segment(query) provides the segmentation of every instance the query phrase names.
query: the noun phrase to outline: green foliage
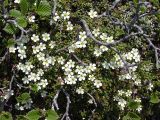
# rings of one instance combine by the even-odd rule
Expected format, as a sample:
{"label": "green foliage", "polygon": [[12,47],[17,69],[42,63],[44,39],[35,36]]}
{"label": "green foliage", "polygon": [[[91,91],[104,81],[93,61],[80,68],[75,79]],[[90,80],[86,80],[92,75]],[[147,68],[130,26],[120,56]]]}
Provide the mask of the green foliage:
{"label": "green foliage", "polygon": [[25,14],[26,14],[29,8],[29,4],[28,4],[27,0],[21,0],[20,3],[20,8],[22,13]]}
{"label": "green foliage", "polygon": [[57,120],[58,118],[58,116],[56,112],[50,109],[51,110],[47,110],[46,115],[47,120]]}
{"label": "green foliage", "polygon": [[34,109],[34,110],[29,111],[26,116],[28,119],[29,120],[38,120],[41,116],[41,114],[39,110],[38,109]]}
{"label": "green foliage", "polygon": [[23,104],[23,103],[27,103],[25,102],[30,99],[30,94],[28,93],[25,93],[21,94],[21,95],[17,97],[17,101]]}
{"label": "green foliage", "polygon": [[128,105],[129,108],[134,110],[137,109],[140,104],[140,103],[134,101],[130,101]]}
{"label": "green foliage", "polygon": [[25,18],[19,17],[21,18],[17,18],[16,20],[19,26],[23,27],[24,29],[27,25],[27,21],[26,18]]}
{"label": "green foliage", "polygon": [[38,90],[38,86],[36,84],[32,84],[31,86],[31,90],[33,90],[35,92],[39,91]]}
{"label": "green foliage", "polygon": [[17,120],[30,120],[26,118],[28,117],[22,115],[18,115],[17,118]]}
{"label": "green foliage", "polygon": [[10,34],[15,34],[16,32],[16,28],[13,24],[7,23],[5,27],[3,29],[4,31]]}
{"label": "green foliage", "polygon": [[18,17],[19,18],[23,17],[23,15],[19,10],[13,9],[9,11],[9,15],[12,17],[17,18]]}
{"label": "green foliage", "polygon": [[[159,94],[160,78],[159,69],[155,69],[155,52],[152,43],[155,47],[159,47],[159,35],[160,29],[156,26],[160,26],[160,14],[155,12],[159,10],[159,0],[150,0],[146,2],[139,4],[139,0],[127,1],[129,2],[121,1],[113,7],[113,1],[99,0],[57,0],[56,13],[53,17],[57,17],[57,21],[52,18],[51,14],[54,7],[54,0],[21,0],[20,3],[15,3],[14,0],[4,0],[4,6],[0,5],[0,10],[2,14],[0,16],[0,47],[0,63],[2,58],[4,58],[1,64],[0,70],[1,74],[0,95],[0,103],[5,101],[3,97],[9,93],[6,89],[11,87],[14,93],[9,99],[6,106],[0,106],[3,109],[9,109],[14,118],[7,112],[2,112],[0,115],[0,120],[10,120],[14,119],[19,120],[39,120],[43,119],[52,120],[62,119],[61,118],[65,112],[67,104],[66,103],[69,97],[71,101],[69,109],[69,115],[72,120],[79,120],[92,118],[94,120],[116,120],[120,119],[127,120],[139,120],[155,118],[159,118],[160,112],[159,106],[160,102]],[[80,81],[75,72],[75,68],[82,65],[85,72],[87,68],[85,64],[95,63],[97,68],[95,72],[92,71],[90,75],[95,76],[95,80],[99,80],[103,84],[98,88],[95,87],[95,81],[89,80],[89,73],[85,76],[85,80]],[[117,67],[123,57],[125,58],[132,57],[134,53],[130,54],[126,54],[134,48],[137,49],[140,56],[140,62],[136,62],[137,69],[132,73],[129,66],[126,70],[126,66],[121,67]],[[90,30],[94,37],[90,36],[86,38],[87,44],[85,48],[75,48],[74,52],[69,53],[69,48],[80,40],[79,33],[86,30],[85,25],[82,24],[81,19],[84,19]],[[75,62],[75,66],[72,70],[77,83],[73,85],[67,85],[65,82],[66,74],[63,68],[69,60],[73,60]],[[104,33],[106,33],[106,39],[111,36],[115,42],[121,40],[121,42],[114,45],[108,46],[106,52],[100,42],[108,43],[99,37]],[[37,70],[42,68],[44,75],[40,76],[40,80],[29,80],[30,73],[38,74]],[[51,109],[57,90],[61,90],[58,96],[57,100],[59,107],[58,113]],[[97,11],[98,17],[91,18],[88,13],[91,10]],[[52,66],[49,62],[49,68],[43,65],[47,60],[53,57]],[[50,39],[44,42],[42,34],[46,33],[50,35]],[[84,95],[77,94],[77,88],[80,87],[84,88]],[[23,72],[30,69],[30,66],[24,67],[27,62],[30,62],[33,66],[29,72],[29,74]],[[45,59],[40,61],[37,56],[41,54],[38,53],[44,53]],[[69,19],[64,19],[63,15],[64,11],[69,12]],[[103,51],[102,55],[98,57],[93,54],[97,48],[99,53]],[[149,41],[139,32],[139,28],[145,31],[142,33],[149,37]],[[28,57],[20,60],[20,51]],[[40,39],[36,42],[31,38],[35,34]],[[69,21],[73,27],[73,30],[67,30]],[[93,35],[95,29],[99,30],[100,34],[97,36]],[[133,33],[139,33],[123,40],[123,38]],[[58,64],[62,61],[57,58],[62,57],[64,58],[64,64]],[[44,79],[48,80],[46,85],[40,82]],[[10,82],[13,74],[15,74],[15,78],[11,84]],[[25,76],[29,83],[25,84],[23,80]],[[20,63],[22,63],[23,70],[18,69]],[[138,17],[134,16],[139,8]],[[31,17],[35,18],[32,23],[29,19]],[[20,45],[23,45],[25,50],[21,50]],[[13,52],[11,47],[15,46],[15,55],[13,47]],[[1,96],[1,87],[4,92]],[[54,21],[51,26],[49,21]],[[115,63],[116,59],[118,59],[118,64]],[[125,61],[130,64],[131,60]],[[132,22],[136,19],[137,19],[133,25]],[[122,53],[122,58],[117,58],[121,55]],[[118,93],[122,89],[122,94]],[[51,45],[55,46],[52,48],[49,46]],[[5,6],[5,10],[1,9]],[[33,49],[37,46],[37,50]],[[36,55],[33,51],[37,51]],[[116,50],[121,53],[116,53]],[[151,39],[152,44],[149,43]],[[88,93],[94,97],[92,98]],[[14,109],[10,108],[12,105]],[[106,66],[104,67],[103,61]],[[39,46],[40,44],[45,46]],[[98,40],[99,42],[94,42]]]}
{"label": "green foliage", "polygon": [[50,2],[44,1],[42,1],[39,5],[37,9],[36,8],[36,13],[41,16],[47,16],[51,15],[51,7],[49,3]]}
{"label": "green foliage", "polygon": [[0,113],[0,120],[13,120],[11,113],[7,112],[4,112]]}
{"label": "green foliage", "polygon": [[36,0],[27,0],[29,4],[30,8],[33,4],[34,6],[34,2],[35,4]]}
{"label": "green foliage", "polygon": [[130,112],[125,116],[124,115],[123,120],[141,120],[141,119],[136,113]]}
{"label": "green foliage", "polygon": [[10,16],[15,18],[18,25],[24,28],[27,26],[27,21],[25,16],[19,11],[15,9],[11,9],[13,10],[10,10],[9,14]]}
{"label": "green foliage", "polygon": [[155,104],[160,102],[160,101],[159,97],[155,94],[152,94],[150,100],[150,102]]}
{"label": "green foliage", "polygon": [[10,47],[14,45],[15,44],[15,40],[11,39],[10,38],[7,42],[7,47]]}

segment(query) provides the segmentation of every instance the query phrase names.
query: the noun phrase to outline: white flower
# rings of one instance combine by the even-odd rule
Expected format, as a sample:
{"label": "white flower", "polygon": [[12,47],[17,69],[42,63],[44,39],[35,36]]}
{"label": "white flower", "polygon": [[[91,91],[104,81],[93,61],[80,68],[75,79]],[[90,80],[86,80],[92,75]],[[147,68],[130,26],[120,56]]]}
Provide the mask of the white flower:
{"label": "white flower", "polygon": [[136,102],[137,102],[141,103],[141,99],[140,98],[136,98],[135,101]]}
{"label": "white flower", "polygon": [[42,34],[42,38],[45,42],[46,41],[50,40],[50,34],[46,33]]}
{"label": "white flower", "polygon": [[27,57],[26,54],[26,52],[25,51],[20,53],[19,52],[18,57],[20,57],[20,59],[23,59]]}
{"label": "white flower", "polygon": [[35,54],[39,52],[40,51],[39,46],[34,47],[36,46],[32,46],[33,52],[33,54]]}
{"label": "white flower", "polygon": [[132,77],[128,72],[127,74],[123,75],[124,79],[128,79],[128,80],[132,78]]}
{"label": "white flower", "polygon": [[14,0],[14,3],[18,3],[19,4],[21,0]]}
{"label": "white flower", "polygon": [[96,79],[94,75],[89,75],[89,76],[88,80],[93,81]]}
{"label": "white flower", "polygon": [[84,40],[87,38],[86,33],[85,31],[81,32],[79,34],[79,39],[83,41]]}
{"label": "white flower", "polygon": [[61,17],[65,20],[70,18],[70,13],[65,11],[61,14]]}
{"label": "white flower", "polygon": [[135,109],[139,112],[143,111],[142,110],[142,105],[139,105],[137,109]]}
{"label": "white flower", "polygon": [[54,57],[50,57],[51,61],[51,65],[54,65],[56,61],[56,58]]}
{"label": "white flower", "polygon": [[75,91],[79,94],[84,94],[84,89],[81,87],[80,87]]}
{"label": "white flower", "polygon": [[100,45],[100,50],[103,52],[108,51],[108,48],[106,46],[102,45],[101,47]]}
{"label": "white flower", "polygon": [[88,15],[92,18],[94,18],[98,16],[97,13],[97,11],[92,10],[91,9],[89,13],[88,11]]}
{"label": "white flower", "polygon": [[136,61],[134,62],[139,62],[140,60],[140,55],[137,55],[133,56],[133,59]]}
{"label": "white flower", "polygon": [[106,33],[102,33],[100,36],[101,39],[103,40],[107,40],[107,34]]}
{"label": "white flower", "polygon": [[19,53],[23,53],[24,54],[26,49],[26,48],[27,47],[22,44],[20,44],[17,48],[17,49]]}
{"label": "white flower", "polygon": [[141,80],[140,79],[136,79],[134,82],[135,85],[140,86],[141,84]]}
{"label": "white flower", "polygon": [[60,20],[60,18],[56,12],[53,18],[54,21],[58,21],[59,18]]}
{"label": "white flower", "polygon": [[121,96],[125,93],[123,90],[118,90],[118,95]]}
{"label": "white flower", "polygon": [[153,87],[154,87],[152,83],[149,83],[148,87],[149,88],[147,89],[151,91]]}
{"label": "white flower", "polygon": [[78,40],[75,44],[77,49],[78,48],[85,48],[87,43],[87,41],[85,40],[81,40],[79,42]]}
{"label": "white flower", "polygon": [[86,74],[84,73],[80,73],[82,74],[78,74],[77,77],[79,81],[81,81],[85,80]]}
{"label": "white flower", "polygon": [[90,63],[88,67],[91,71],[95,71],[96,69],[96,64],[94,64]]}
{"label": "white flower", "polygon": [[39,76],[43,76],[44,75],[44,71],[42,69],[38,69],[37,75],[38,73]]}
{"label": "white flower", "polygon": [[22,70],[24,68],[24,64],[20,63],[17,65],[17,69],[20,70]]}
{"label": "white flower", "polygon": [[19,110],[23,111],[25,109],[23,108],[25,107],[21,106],[20,105]]}
{"label": "white flower", "polygon": [[32,23],[33,22],[35,22],[35,16],[33,15],[28,17],[28,21]]}
{"label": "white flower", "polygon": [[107,37],[106,42],[109,43],[113,43],[114,42],[113,37],[114,36],[109,36],[111,37]]}
{"label": "white flower", "polygon": [[11,53],[15,53],[16,50],[15,46],[10,46],[9,49],[10,54]]}
{"label": "white flower", "polygon": [[49,57],[47,58],[45,58],[42,62],[42,64],[46,67],[50,67],[48,66],[52,63],[52,59]]}
{"label": "white flower", "polygon": [[32,62],[26,62],[23,69],[22,70],[25,74],[29,74],[29,73],[34,66],[30,63]]}
{"label": "white flower", "polygon": [[133,91],[127,90],[125,93],[125,94],[127,97],[131,96],[132,92]]}
{"label": "white flower", "polygon": [[88,101],[89,104],[93,104],[93,100],[91,99],[89,100]]}
{"label": "white flower", "polygon": [[72,44],[72,45],[68,47],[69,53],[73,53],[75,50],[76,49],[76,45],[74,44]]}
{"label": "white flower", "polygon": [[119,107],[120,105],[121,110],[125,110],[124,109],[127,103],[124,99],[119,99],[118,102]]}
{"label": "white flower", "polygon": [[133,54],[129,53],[127,54],[125,54],[126,59],[131,60],[132,60],[133,56]]}
{"label": "white flower", "polygon": [[38,60],[41,61],[43,61],[45,58],[45,54],[41,52],[36,55]]}
{"label": "white flower", "polygon": [[42,51],[46,49],[46,45],[42,43],[40,43],[40,45],[38,47],[40,51]]}
{"label": "white flower", "polygon": [[95,80],[94,82],[94,86],[96,86],[98,88],[102,86],[102,84],[100,80]]}
{"label": "white flower", "polygon": [[57,62],[62,65],[64,64],[65,60],[62,56],[57,58]]}
{"label": "white flower", "polygon": [[103,68],[108,69],[109,69],[110,66],[108,62],[106,61],[105,60],[102,64]]}
{"label": "white flower", "polygon": [[29,79],[27,77],[23,77],[25,78],[22,78],[23,83],[25,84],[29,84]]}
{"label": "white flower", "polygon": [[65,65],[65,67],[72,68],[76,67],[75,66],[75,62],[71,60],[69,60]]}
{"label": "white flower", "polygon": [[37,82],[35,81],[40,80],[40,76],[38,74],[31,72],[28,76],[29,81],[32,81]]}
{"label": "white flower", "polygon": [[84,71],[84,67],[82,66],[76,66],[76,68],[75,72],[78,74],[82,74]]}
{"label": "white flower", "polygon": [[102,55],[102,53],[101,49],[97,48],[95,48],[95,50],[93,54],[97,57],[100,57],[98,56]]}
{"label": "white flower", "polygon": [[76,78],[75,76],[71,75],[69,76],[67,76],[64,80],[66,84],[76,84],[77,79]]}
{"label": "white flower", "polygon": [[93,32],[92,32],[95,37],[98,37],[100,34],[100,30],[98,29],[94,29]]}
{"label": "white flower", "polygon": [[49,46],[52,50],[56,45],[57,44],[53,41],[52,40],[49,44]]}
{"label": "white flower", "polygon": [[70,21],[68,21],[67,28],[67,30],[73,30],[73,26]]}
{"label": "white flower", "polygon": [[34,34],[33,34],[31,38],[31,40],[35,42],[39,41],[39,36]]}
{"label": "white flower", "polygon": [[43,79],[39,81],[41,82],[37,85],[43,86],[41,87],[44,88],[48,85],[48,83],[47,79]]}

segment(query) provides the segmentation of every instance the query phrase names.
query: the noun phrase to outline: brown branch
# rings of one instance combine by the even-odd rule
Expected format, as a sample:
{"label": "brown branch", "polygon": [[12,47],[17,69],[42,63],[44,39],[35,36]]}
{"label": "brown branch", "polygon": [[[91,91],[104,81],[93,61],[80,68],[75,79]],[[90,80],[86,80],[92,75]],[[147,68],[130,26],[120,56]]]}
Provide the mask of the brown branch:
{"label": "brown branch", "polygon": [[92,117],[95,112],[96,108],[97,108],[97,104],[96,101],[93,96],[89,93],[86,94],[92,99],[92,100],[95,106],[96,107],[92,110],[92,114],[89,118],[89,120],[92,120]]}
{"label": "brown branch", "polygon": [[5,60],[9,52],[8,50],[7,50],[2,58],[1,56],[0,59],[0,64]]}
{"label": "brown branch", "polygon": [[69,94],[63,89],[62,89],[66,97],[67,101],[66,111],[61,119],[61,120],[65,120],[63,119],[66,118],[66,120],[71,120],[69,116],[69,109],[71,101],[70,98]]}

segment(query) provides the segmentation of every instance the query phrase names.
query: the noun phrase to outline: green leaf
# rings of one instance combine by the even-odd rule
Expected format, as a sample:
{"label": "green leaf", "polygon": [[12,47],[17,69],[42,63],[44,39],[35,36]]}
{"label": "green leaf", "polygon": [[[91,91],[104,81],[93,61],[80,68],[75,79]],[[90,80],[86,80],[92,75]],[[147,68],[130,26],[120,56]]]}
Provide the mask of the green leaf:
{"label": "green leaf", "polygon": [[13,9],[9,11],[9,15],[12,17],[18,18],[16,17],[22,17],[23,16],[21,12],[15,9]]}
{"label": "green leaf", "polygon": [[130,112],[129,111],[128,115],[131,119],[136,120],[141,120],[141,119],[136,113]]}
{"label": "green leaf", "polygon": [[26,103],[26,101],[30,99],[30,94],[28,93],[25,93],[21,94],[21,95],[17,97],[17,101],[22,103],[22,104]]}
{"label": "green leaf", "polygon": [[131,103],[130,101],[128,105],[130,109],[137,109],[140,104],[140,103],[133,101],[131,101]]}
{"label": "green leaf", "polygon": [[37,9],[39,5],[41,1],[41,0],[37,0],[36,3],[36,4]]}
{"label": "green leaf", "polygon": [[137,5],[138,4],[138,0],[133,0],[134,4]]}
{"label": "green leaf", "polygon": [[12,117],[12,115],[8,112],[2,112],[0,115],[0,120],[13,120]]}
{"label": "green leaf", "polygon": [[122,120],[141,120],[141,118],[135,113],[131,112],[130,111],[127,115],[122,118]]}
{"label": "green leaf", "polygon": [[37,14],[41,16],[47,16],[51,15],[51,8],[50,4],[46,1],[42,1],[44,2],[41,2],[36,11]]}
{"label": "green leaf", "polygon": [[33,84],[32,83],[31,88],[34,92],[37,92],[38,91],[38,87],[37,84]]}
{"label": "green leaf", "polygon": [[17,120],[29,120],[25,117],[27,116],[19,115],[17,116]]}
{"label": "green leaf", "polygon": [[16,43],[14,39],[9,39],[7,42],[7,47],[11,47],[12,46]]}
{"label": "green leaf", "polygon": [[9,0],[5,0],[4,3],[5,8],[7,5],[8,7],[9,1]]}
{"label": "green leaf", "polygon": [[12,24],[11,23],[7,23],[5,27],[3,29],[4,31],[10,34],[12,34],[16,33],[16,27]]}
{"label": "green leaf", "polygon": [[160,100],[156,94],[152,94],[151,97],[150,102],[156,104],[154,103],[159,103],[160,101]]}
{"label": "green leaf", "polygon": [[34,4],[36,0],[27,0],[30,6],[34,5]]}
{"label": "green leaf", "polygon": [[34,110],[28,112],[26,116],[29,120],[38,120],[41,116],[41,114],[39,110],[38,109],[34,109]]}
{"label": "green leaf", "polygon": [[29,6],[28,2],[26,1],[28,0],[21,0],[20,3],[20,8],[22,13],[25,14],[27,13]]}
{"label": "green leaf", "polygon": [[56,112],[50,109],[49,111],[48,109],[46,115],[47,113],[47,118],[46,116],[47,120],[57,120],[58,118],[58,116]]}
{"label": "green leaf", "polygon": [[27,20],[24,18],[17,18],[16,20],[19,26],[23,27],[24,29],[27,25]]}
{"label": "green leaf", "polygon": [[151,1],[155,6],[159,7],[160,2],[158,1],[160,0],[151,0]]}

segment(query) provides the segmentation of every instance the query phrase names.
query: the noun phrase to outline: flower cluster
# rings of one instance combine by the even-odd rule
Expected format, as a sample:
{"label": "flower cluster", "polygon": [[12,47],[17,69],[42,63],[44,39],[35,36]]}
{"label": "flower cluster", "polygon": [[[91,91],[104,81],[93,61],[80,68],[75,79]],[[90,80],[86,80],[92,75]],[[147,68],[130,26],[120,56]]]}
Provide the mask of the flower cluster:
{"label": "flower cluster", "polygon": [[61,15],[58,15],[57,11],[53,17],[53,19],[56,23],[59,19],[60,20],[63,22],[67,21],[67,26],[66,24],[67,29],[65,30],[69,31],[73,30],[73,24],[72,24],[70,20],[69,22],[70,16],[70,12],[66,11],[63,11]]}
{"label": "flower cluster", "polygon": [[[138,49],[133,48],[130,52],[126,53],[124,53],[120,56],[121,55],[116,54],[111,62],[109,63],[105,61],[106,62],[102,63],[102,66],[107,69],[110,68],[114,69],[118,68],[122,68],[126,65],[124,64],[130,64],[132,65],[136,63],[140,62],[140,55],[138,51]],[[128,70],[132,71],[136,71],[137,67],[138,66],[132,66],[128,68],[130,69]]]}

